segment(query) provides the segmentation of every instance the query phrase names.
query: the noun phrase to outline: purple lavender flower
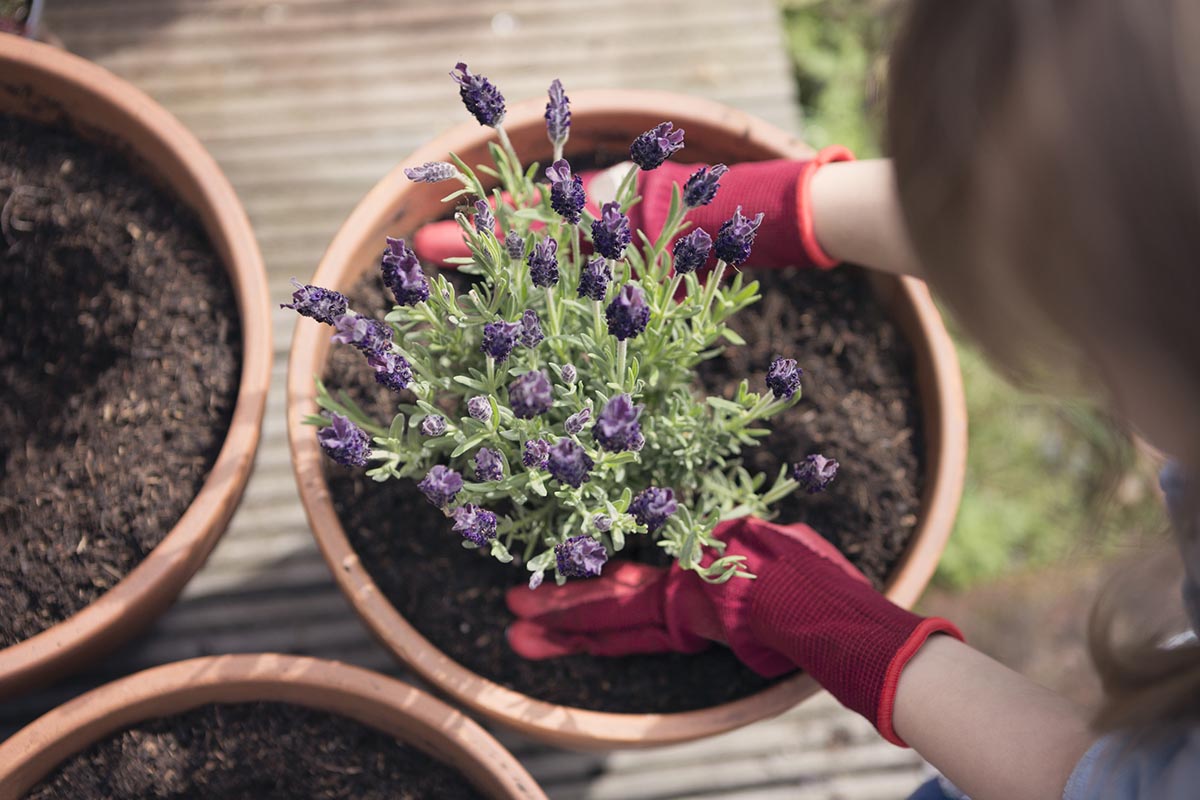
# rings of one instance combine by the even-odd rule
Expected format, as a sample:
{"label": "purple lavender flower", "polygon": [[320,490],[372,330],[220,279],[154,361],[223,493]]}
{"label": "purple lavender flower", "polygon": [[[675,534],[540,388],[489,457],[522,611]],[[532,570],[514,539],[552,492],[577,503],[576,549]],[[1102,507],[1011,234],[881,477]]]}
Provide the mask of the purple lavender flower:
{"label": "purple lavender flower", "polygon": [[474,456],[475,480],[479,482],[496,481],[503,480],[503,459],[498,451],[485,447],[481,447]]}
{"label": "purple lavender flower", "polygon": [[684,129],[674,129],[672,122],[665,122],[638,136],[630,146],[630,159],[643,170],[651,170],[657,168],[671,155],[683,147]]}
{"label": "purple lavender flower", "polygon": [[596,423],[592,429],[592,435],[601,448],[610,452],[619,452],[639,449],[644,443],[638,419],[644,407],[642,404],[634,405],[629,394],[619,394],[607,401],[597,417]]}
{"label": "purple lavender flower", "polygon": [[454,520],[453,530],[461,534],[463,538],[479,546],[483,546],[496,538],[497,518],[494,513],[475,504],[468,503],[456,508],[451,512]]}
{"label": "purple lavender flower", "polygon": [[434,414],[425,417],[422,421],[419,429],[421,434],[427,437],[440,437],[445,433],[447,426],[446,420],[443,416]]}
{"label": "purple lavender flower", "polygon": [[577,371],[573,364],[566,364],[561,369],[561,378],[567,385],[574,384],[577,378]]}
{"label": "purple lavender flower", "polygon": [[522,323],[510,323],[503,320],[484,324],[480,350],[494,359],[498,364],[506,361],[514,348],[518,337],[522,331]]}
{"label": "purple lavender flower", "polygon": [[568,139],[571,120],[571,114],[569,106],[569,99],[566,95],[560,80],[556,79],[549,86],[548,95],[549,99],[545,111],[545,118],[548,137],[552,144],[561,147]]}
{"label": "purple lavender flower", "polygon": [[593,221],[591,228],[595,250],[606,258],[616,260],[621,258],[627,245],[631,242],[630,222],[628,217],[621,212],[619,202],[608,202],[603,205],[600,219]]}
{"label": "purple lavender flower", "polygon": [[769,366],[766,376],[766,384],[777,399],[788,399],[794,396],[800,387],[800,380],[803,370],[798,367],[796,360],[780,357],[775,358]]}
{"label": "purple lavender flower", "polygon": [[418,483],[418,488],[434,506],[444,509],[452,502],[458,493],[463,487],[463,479],[459,473],[442,465],[435,465],[428,472],[424,479]]}
{"label": "purple lavender flower", "polygon": [[520,342],[526,347],[532,348],[537,346],[545,337],[541,327],[539,317],[534,309],[528,309],[523,312],[521,323]]}
{"label": "purple lavender flower", "polygon": [[486,423],[490,421],[492,416],[492,408],[489,398],[485,396],[476,396],[469,399],[467,403],[468,411],[469,416],[481,422]]}
{"label": "purple lavender flower", "polygon": [[376,382],[394,391],[401,391],[407,388],[413,377],[411,366],[405,357],[393,351],[388,350],[380,352],[372,352],[367,354],[368,364],[374,369]]}
{"label": "purple lavender flower", "polygon": [[545,468],[548,460],[550,444],[542,438],[525,441],[522,461],[525,466],[531,469]]}
{"label": "purple lavender flower", "polygon": [[630,505],[629,510],[639,524],[645,525],[650,533],[657,531],[665,525],[669,517],[675,513],[678,507],[672,489],[668,488],[648,487],[636,496]]}
{"label": "purple lavender flower", "polygon": [[495,219],[490,206],[486,200],[477,200],[474,205],[475,211],[473,223],[476,231],[482,234],[494,233]]}
{"label": "purple lavender flower", "polygon": [[545,171],[551,182],[550,196],[552,208],[570,224],[578,224],[581,218],[581,213],[586,203],[586,196],[581,176],[572,174],[569,163],[564,159],[560,159]]}
{"label": "purple lavender flower", "polygon": [[568,438],[563,438],[550,447],[547,465],[547,469],[555,479],[574,488],[578,488],[588,479],[594,463],[581,446]]}
{"label": "purple lavender flower", "polygon": [[613,522],[612,518],[606,514],[597,514],[592,517],[592,524],[600,532],[607,532],[611,530]]}
{"label": "purple lavender flower", "polygon": [[558,283],[559,275],[557,255],[557,241],[552,238],[547,238],[535,243],[532,251],[527,258],[533,284],[540,287],[552,287]]}
{"label": "purple lavender flower", "polygon": [[511,259],[518,260],[523,257],[525,245],[524,239],[515,229],[508,231],[504,241],[505,248]]}
{"label": "purple lavender flower", "polygon": [[791,471],[792,478],[805,487],[809,494],[814,494],[825,490],[836,477],[839,467],[838,461],[827,458],[819,454],[807,455],[804,461],[794,464]]}
{"label": "purple lavender flower", "polygon": [[758,227],[760,226],[764,216],[761,212],[751,220],[741,216],[741,206],[737,206],[734,216],[721,225],[715,243],[715,251],[718,258],[733,266],[743,264],[749,257]]}
{"label": "purple lavender flower", "polygon": [[288,308],[296,311],[302,315],[326,324],[333,324],[336,319],[346,314],[348,302],[345,296],[338,292],[313,285],[304,285],[292,277],[291,281],[295,289],[292,296],[292,304],[280,304],[280,308]]}
{"label": "purple lavender flower", "polygon": [[558,573],[564,577],[573,578],[595,577],[600,575],[603,565],[608,561],[608,556],[602,544],[585,534],[572,537],[555,546],[556,565]]}
{"label": "purple lavender flower", "polygon": [[411,181],[422,183],[437,183],[452,179],[459,174],[457,169],[453,164],[446,162],[427,162],[417,167],[404,169],[405,174]]}
{"label": "purple lavender flower", "polygon": [[381,259],[381,271],[384,283],[390,289],[399,305],[411,306],[428,299],[430,292],[430,285],[420,266],[419,260],[414,251],[403,240],[387,237],[387,247]]}
{"label": "purple lavender flower", "polygon": [[547,376],[543,371],[536,370],[525,373],[513,380],[508,387],[509,404],[515,416],[521,419],[531,419],[550,410],[553,403],[553,389]]}
{"label": "purple lavender flower", "polygon": [[712,246],[712,240],[708,233],[701,229],[697,228],[690,233],[676,240],[673,248],[674,266],[676,273],[683,274],[691,273],[702,267],[708,260]]}
{"label": "purple lavender flower", "polygon": [[564,423],[565,432],[570,435],[575,435],[579,434],[591,419],[591,408],[585,408],[580,411],[569,416]]}
{"label": "purple lavender flower", "polygon": [[635,337],[644,331],[649,321],[650,309],[640,288],[633,284],[625,284],[605,311],[609,333],[619,340],[624,340]]}
{"label": "purple lavender flower", "polygon": [[370,451],[370,438],[368,434],[344,416],[336,413],[330,413],[331,424],[320,429],[317,434],[318,442],[327,455],[339,464],[348,467],[362,467],[367,465]]}
{"label": "purple lavender flower", "polygon": [[581,270],[580,280],[578,288],[578,296],[582,298],[586,297],[596,301],[601,302],[605,299],[609,283],[612,279],[612,272],[605,258],[600,257],[589,260]]}
{"label": "purple lavender flower", "polygon": [[333,322],[337,332],[333,335],[332,340],[338,343],[349,344],[367,355],[387,353],[391,350],[393,332],[390,325],[350,312],[339,317]]}
{"label": "purple lavender flower", "polygon": [[682,198],[686,207],[695,208],[709,204],[714,198],[719,186],[719,180],[729,169],[723,164],[718,164],[712,167],[701,167],[689,177],[682,190]]}
{"label": "purple lavender flower", "polygon": [[481,125],[496,127],[503,121],[505,113],[505,100],[499,90],[483,75],[471,75],[465,63],[458,62],[450,75],[460,85],[460,96],[465,106]]}

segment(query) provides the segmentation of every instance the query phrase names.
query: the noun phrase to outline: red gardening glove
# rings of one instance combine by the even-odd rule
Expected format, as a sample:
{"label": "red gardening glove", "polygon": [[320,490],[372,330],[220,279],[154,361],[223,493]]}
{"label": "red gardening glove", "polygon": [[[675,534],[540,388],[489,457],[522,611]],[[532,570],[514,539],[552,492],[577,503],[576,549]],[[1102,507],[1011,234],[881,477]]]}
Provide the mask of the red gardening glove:
{"label": "red gardening glove", "polygon": [[627,562],[612,563],[601,577],[531,590],[518,586],[507,593],[508,608],[519,618],[508,629],[509,644],[524,658],[541,659],[576,653],[610,656],[671,651],[698,652],[717,642],[727,644],[744,664],[765,677],[775,677],[799,667],[809,673],[844,705],[871,720],[886,740],[904,746],[891,725],[896,687],[903,668],[930,635],[939,632],[962,638],[957,628],[945,619],[920,617],[886,600],[828,541],[804,524],[781,526],[750,517],[721,523],[714,534],[727,544],[726,555],[745,555],[745,566],[757,579],[734,578],[723,584],[708,584],[691,572],[677,567],[665,569]]}
{"label": "red gardening glove", "polygon": [[[712,202],[689,212],[686,219],[715,237],[721,225],[741,206],[747,217],[763,211],[764,219],[755,239],[753,265],[764,268],[803,267],[830,268],[839,263],[823,251],[816,239],[808,197],[812,177],[820,166],[835,161],[853,160],[852,154],[844,147],[828,147],[808,161],[778,160],[734,164],[720,180],[720,188]],[[631,228],[643,230],[652,241],[658,236],[667,217],[673,184],[683,186],[700,165],[668,162],[654,170],[638,172],[638,193],[643,200],[630,209]],[[452,220],[425,225],[413,236],[413,248],[422,260],[441,265],[449,258],[469,255],[457,225]],[[590,184],[600,172],[590,171],[581,174],[588,197],[587,210],[599,217],[599,206],[591,198]],[[496,235],[502,238],[505,232],[497,230]]]}

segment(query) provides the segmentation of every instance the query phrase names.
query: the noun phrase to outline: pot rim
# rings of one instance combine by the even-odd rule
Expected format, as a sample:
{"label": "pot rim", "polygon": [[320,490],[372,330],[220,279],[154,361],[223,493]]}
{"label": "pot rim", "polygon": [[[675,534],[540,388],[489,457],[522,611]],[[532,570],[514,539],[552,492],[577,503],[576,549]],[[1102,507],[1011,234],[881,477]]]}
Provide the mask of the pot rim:
{"label": "pot rim", "polygon": [[[294,472],[311,529],[344,594],[375,635],[393,654],[457,703],[520,732],[549,743],[583,749],[659,746],[716,734],[781,713],[820,689],[816,682],[802,672],[747,697],[703,709],[685,712],[641,714],[602,712],[554,704],[511,690],[462,666],[433,645],[392,606],[364,568],[333,508],[314,429],[301,423],[304,417],[317,411],[313,378],[325,364],[329,338],[315,321],[298,318],[289,358],[287,420]],[[964,480],[966,448],[966,411],[955,350],[924,283],[916,279],[871,275],[877,293],[885,294],[923,337],[909,337],[918,361],[927,365],[921,400],[925,417],[928,470],[919,525],[885,590],[888,597],[902,606],[911,607],[929,581],[952,528]],[[805,157],[813,152],[807,145],[765,121],[712,101],[659,91],[596,90],[572,92],[574,118],[635,114],[689,124],[702,119],[781,157]],[[386,175],[359,203],[331,242],[311,281],[330,288],[347,289],[347,276],[358,277],[354,260],[364,240],[392,220],[388,212],[414,184],[403,175],[404,168],[444,159],[448,152],[463,152],[490,138],[489,131],[469,122],[454,127],[412,153]],[[506,129],[542,123],[543,102],[530,100],[512,107],[506,119]]]}
{"label": "pot rim", "polygon": [[[0,36],[0,70],[6,86],[35,87],[31,94],[70,107],[61,96],[94,100],[96,112],[120,123],[120,128],[100,127],[125,143],[137,138],[152,144],[179,173],[162,182],[190,206],[202,221],[235,292],[242,333],[242,363],[235,407],[219,454],[202,485],[181,518],[153,550],[116,585],[69,618],[29,638],[0,650],[0,698],[48,683],[133,634],[169,605],[206,559],[229,522],[247,482],[260,436],[273,357],[269,298],[265,269],[251,225],[230,183],[206,149],[174,116],[143,92],[99,66],[50,46],[12,36]],[[88,122],[86,114],[66,116]]]}
{"label": "pot rim", "polygon": [[540,788],[516,758],[479,725],[445,703],[400,680],[349,664],[312,658],[268,653],[203,657],[152,668],[101,686],[58,706],[0,744],[0,797],[17,797],[50,774],[68,758],[108,735],[148,719],[175,715],[210,703],[283,702],[336,713],[398,738],[457,769],[494,797],[547,800]]}

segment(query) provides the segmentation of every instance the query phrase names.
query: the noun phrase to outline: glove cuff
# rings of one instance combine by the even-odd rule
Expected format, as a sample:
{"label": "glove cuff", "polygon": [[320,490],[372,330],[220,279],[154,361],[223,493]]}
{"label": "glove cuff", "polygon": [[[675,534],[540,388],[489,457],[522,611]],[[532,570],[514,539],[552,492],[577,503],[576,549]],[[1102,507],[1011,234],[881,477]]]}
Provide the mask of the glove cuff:
{"label": "glove cuff", "polygon": [[954,624],[940,617],[930,617],[922,620],[912,632],[888,664],[878,701],[878,709],[874,723],[881,736],[891,743],[903,747],[909,746],[899,737],[894,728],[894,704],[900,678],[904,668],[920,649],[931,635],[942,633],[952,636],[960,641],[964,640],[963,634]]}
{"label": "glove cuff", "polygon": [[809,261],[819,269],[831,269],[841,262],[830,255],[821,247],[816,236],[811,200],[811,183],[818,169],[828,163],[852,161],[856,159],[849,149],[842,146],[829,146],[819,151],[813,159],[805,163],[796,186],[797,199],[796,205],[801,245]]}

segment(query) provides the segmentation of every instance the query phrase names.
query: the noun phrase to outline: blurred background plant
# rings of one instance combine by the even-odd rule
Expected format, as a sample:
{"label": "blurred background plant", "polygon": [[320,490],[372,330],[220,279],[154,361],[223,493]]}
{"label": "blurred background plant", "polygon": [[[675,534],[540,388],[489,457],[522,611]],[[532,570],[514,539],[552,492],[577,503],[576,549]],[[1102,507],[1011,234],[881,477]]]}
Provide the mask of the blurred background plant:
{"label": "blurred background plant", "polygon": [[[1162,529],[1162,515],[1154,486],[1153,469],[1106,416],[1094,408],[1052,400],[1015,386],[989,366],[977,349],[956,334],[966,391],[970,428],[967,483],[957,524],[937,572],[937,581],[946,588],[964,588],[1034,568],[1110,556],[1118,544]],[[862,158],[881,156],[881,138],[888,46],[902,4],[896,0],[780,0],[786,42],[805,119],[804,136],[815,147],[844,143]]]}

